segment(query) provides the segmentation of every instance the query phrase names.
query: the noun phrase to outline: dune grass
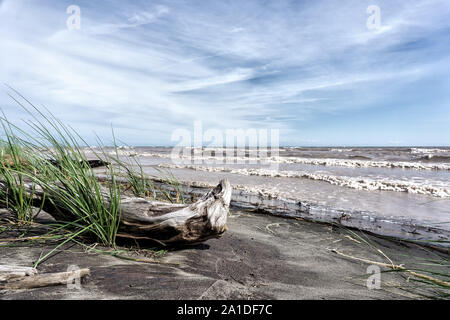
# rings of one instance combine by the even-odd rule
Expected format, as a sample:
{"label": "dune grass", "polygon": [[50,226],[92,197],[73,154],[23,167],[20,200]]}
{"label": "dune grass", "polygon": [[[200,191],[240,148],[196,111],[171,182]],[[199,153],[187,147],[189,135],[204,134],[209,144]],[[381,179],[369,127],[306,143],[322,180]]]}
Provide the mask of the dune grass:
{"label": "dune grass", "polygon": [[165,200],[170,202],[173,203],[180,203],[184,204],[185,202],[185,197],[183,192],[181,188],[181,184],[180,183],[173,174],[172,172],[164,172],[158,168],[158,172],[164,177],[164,183],[170,187],[169,190],[165,190],[161,188],[158,188],[158,190]]}
{"label": "dune grass", "polygon": [[[43,111],[37,108],[17,92],[16,93],[22,101],[12,97],[33,120],[28,121],[26,129],[13,124],[4,116],[0,120],[2,124],[4,138],[3,143],[4,152],[1,159],[0,178],[6,185],[2,198],[12,210],[16,212],[19,220],[32,221],[33,192],[29,193],[29,186],[38,186],[42,191],[45,205],[50,205],[58,211],[58,218],[62,221],[68,221],[67,227],[75,230],[72,234],[77,235],[88,233],[105,246],[115,246],[115,240],[120,220],[120,185],[115,182],[115,170],[113,166],[108,167],[111,182],[106,190],[96,178],[92,168],[88,164],[84,150],[87,146],[84,140],[72,129],[65,125],[47,110]],[[12,159],[13,165],[6,163],[8,158]]]}
{"label": "dune grass", "polygon": [[102,148],[102,152],[105,158],[106,159],[117,166],[124,174],[127,181],[130,186],[133,193],[136,197],[145,197],[147,196],[155,198],[155,192],[154,187],[152,183],[146,176],[142,165],[138,159],[134,158],[127,158],[127,160],[122,160],[119,154],[119,148],[118,148],[114,132],[112,129],[113,145],[114,150],[113,154],[105,152],[105,147]]}
{"label": "dune grass", "polygon": [[[19,223],[32,223],[34,217],[42,210],[50,209],[57,220],[50,232],[34,239],[38,241],[46,240],[59,241],[58,245],[35,261],[34,268],[47,259],[68,242],[83,243],[88,238],[92,239],[91,243],[98,243],[112,249],[104,251],[110,254],[119,252],[116,248],[116,239],[119,227],[121,214],[121,195],[124,175],[135,196],[142,197],[148,196],[156,198],[156,189],[149,178],[145,176],[143,167],[137,159],[125,161],[120,157],[113,130],[114,152],[108,152],[98,138],[99,150],[89,147],[85,140],[74,130],[60,121],[46,108],[38,108],[11,87],[14,94],[9,95],[31,119],[24,124],[14,124],[3,114],[0,120],[2,130],[0,141],[0,206],[6,207],[15,213]],[[86,151],[94,155],[100,160],[111,163],[107,167],[107,185],[103,184],[98,180],[92,167],[88,164]],[[183,198],[178,187],[174,199],[169,192],[163,196],[170,202],[181,202]],[[172,176],[167,182],[176,190],[177,180]]]}
{"label": "dune grass", "polygon": [[185,197],[181,188],[180,183],[174,175],[170,172],[164,172],[156,167],[156,170],[160,173],[161,177],[152,177],[162,181],[172,190],[165,190],[155,185],[150,177],[145,174],[143,166],[138,158],[130,157],[125,158],[125,160],[120,156],[114,133],[112,130],[114,152],[110,153],[106,152],[104,147],[101,148],[103,157],[108,161],[116,165],[119,170],[121,175],[123,175],[133,194],[137,197],[149,197],[158,200],[167,201],[173,203],[185,203]]}
{"label": "dune grass", "polygon": [[5,207],[10,209],[16,212],[18,221],[24,224],[33,220],[34,209],[33,205],[34,191],[35,191],[33,183],[30,190],[25,183],[25,179],[29,170],[29,164],[26,160],[27,157],[25,151],[20,145],[17,138],[12,133],[11,127],[2,121],[1,123],[5,136],[5,140],[0,142],[0,182],[3,186],[0,190],[0,204]]}

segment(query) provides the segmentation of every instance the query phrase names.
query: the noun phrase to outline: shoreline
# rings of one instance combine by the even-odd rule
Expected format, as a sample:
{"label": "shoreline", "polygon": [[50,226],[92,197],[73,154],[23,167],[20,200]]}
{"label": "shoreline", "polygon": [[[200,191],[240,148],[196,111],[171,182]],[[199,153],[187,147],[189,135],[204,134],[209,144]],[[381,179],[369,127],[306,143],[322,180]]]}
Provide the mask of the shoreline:
{"label": "shoreline", "polygon": [[[301,218],[313,222],[318,222],[336,224],[346,227],[353,228],[378,235],[397,238],[401,240],[422,242],[423,245],[435,245],[445,247],[450,247],[450,229],[439,227],[438,223],[435,224],[424,221],[416,220],[409,218],[392,217],[380,216],[373,212],[352,210],[336,209],[321,205],[307,202],[281,198],[272,198],[270,195],[258,194],[245,190],[241,190],[233,188],[231,206],[239,210],[249,210],[256,211],[279,217],[290,218]],[[179,181],[181,191],[187,195],[199,197],[210,189],[212,186],[204,183],[184,181]],[[163,180],[153,179],[151,180],[161,188],[169,190],[171,189],[165,185]]]}

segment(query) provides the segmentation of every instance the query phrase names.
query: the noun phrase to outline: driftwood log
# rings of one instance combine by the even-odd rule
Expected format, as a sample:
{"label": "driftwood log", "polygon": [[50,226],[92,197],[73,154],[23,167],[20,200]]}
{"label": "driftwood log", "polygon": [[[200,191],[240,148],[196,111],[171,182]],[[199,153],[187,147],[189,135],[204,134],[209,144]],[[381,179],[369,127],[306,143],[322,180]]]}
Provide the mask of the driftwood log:
{"label": "driftwood log", "polygon": [[121,204],[122,215],[121,218],[121,227],[118,236],[139,239],[149,239],[154,240],[163,244],[178,243],[195,243],[202,242],[208,239],[220,237],[222,233],[227,230],[226,225],[232,191],[229,183],[226,179],[221,181],[215,188],[209,191],[197,201],[190,205],[172,204],[140,198],[123,198]]}
{"label": "driftwood log", "polygon": [[[232,189],[228,180],[224,179],[214,188],[210,190],[195,202],[189,205],[179,204],[174,204],[135,197],[121,197],[121,216],[118,237],[137,239],[147,239],[155,241],[163,245],[176,244],[195,244],[213,238],[218,238],[226,229],[227,216],[231,199]],[[51,206],[46,206],[45,211],[59,221],[62,217],[60,210]],[[36,186],[33,195],[37,200],[42,199],[43,190]],[[0,188],[6,189],[5,185],[0,182]],[[110,201],[105,192],[105,200]],[[30,184],[28,188],[31,193],[32,188]],[[40,205],[38,200],[35,205]]]}

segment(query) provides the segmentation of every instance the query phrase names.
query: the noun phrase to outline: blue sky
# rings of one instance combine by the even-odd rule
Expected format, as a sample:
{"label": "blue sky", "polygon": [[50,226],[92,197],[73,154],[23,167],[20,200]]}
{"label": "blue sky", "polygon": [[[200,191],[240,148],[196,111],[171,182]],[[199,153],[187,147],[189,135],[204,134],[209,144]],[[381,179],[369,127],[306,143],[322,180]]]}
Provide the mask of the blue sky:
{"label": "blue sky", "polygon": [[[112,123],[120,140],[132,145],[172,145],[171,133],[178,128],[192,129],[195,120],[202,120],[204,129],[255,128],[280,129],[280,144],[301,146],[318,145],[450,145],[450,0],[381,1],[372,0],[308,1],[227,1],[223,0],[181,1],[64,1],[0,0],[0,81],[12,86],[36,104],[46,106],[56,115],[92,141],[95,133],[108,142]],[[0,93],[0,106],[12,120],[27,118],[8,96],[6,86]],[[68,30],[66,9],[71,4],[81,8],[81,30]],[[369,14],[365,11],[370,4],[381,8],[381,28],[369,30],[366,25]]]}

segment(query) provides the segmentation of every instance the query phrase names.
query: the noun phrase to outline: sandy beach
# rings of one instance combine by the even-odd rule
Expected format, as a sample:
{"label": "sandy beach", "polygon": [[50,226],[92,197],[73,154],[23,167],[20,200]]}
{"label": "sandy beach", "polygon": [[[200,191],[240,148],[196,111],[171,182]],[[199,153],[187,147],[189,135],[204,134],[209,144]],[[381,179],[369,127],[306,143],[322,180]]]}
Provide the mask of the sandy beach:
{"label": "sandy beach", "polygon": [[[377,262],[390,263],[376,248],[380,250],[396,264],[404,264],[411,267],[424,259],[450,258],[441,250],[435,250],[409,243],[383,239],[359,232],[354,233],[329,225],[232,210],[228,222],[228,231],[219,239],[210,240],[202,244],[178,250],[170,250],[157,259],[157,263],[142,263],[120,259],[103,254],[89,253],[78,245],[70,244],[39,266],[41,272],[56,272],[65,271],[71,263],[81,268],[90,268],[92,274],[82,281],[80,290],[60,286],[23,290],[1,291],[0,299],[295,299],[417,299],[422,291],[412,282],[406,282],[407,275],[399,273],[381,273],[381,288],[369,290],[366,285],[368,264],[341,256],[331,251],[333,249],[345,254]],[[44,252],[51,250],[53,245],[17,243],[11,247],[5,247],[1,239],[19,236],[22,231],[13,229],[0,235],[0,255],[4,264],[29,266]],[[40,230],[31,228],[26,235],[41,234]],[[368,247],[356,234],[370,242],[374,247]],[[144,257],[139,252],[134,257]]]}

